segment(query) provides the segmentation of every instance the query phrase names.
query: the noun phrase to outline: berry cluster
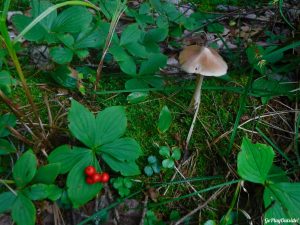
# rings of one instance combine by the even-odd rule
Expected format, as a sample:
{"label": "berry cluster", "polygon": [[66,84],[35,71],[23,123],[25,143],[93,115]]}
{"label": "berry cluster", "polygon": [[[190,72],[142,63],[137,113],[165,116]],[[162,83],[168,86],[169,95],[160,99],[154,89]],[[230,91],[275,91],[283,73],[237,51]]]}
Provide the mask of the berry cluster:
{"label": "berry cluster", "polygon": [[96,168],[93,166],[87,166],[84,171],[87,176],[86,179],[86,183],[91,184],[93,184],[99,182],[105,183],[109,181],[109,174],[105,172],[101,173],[97,173]]}

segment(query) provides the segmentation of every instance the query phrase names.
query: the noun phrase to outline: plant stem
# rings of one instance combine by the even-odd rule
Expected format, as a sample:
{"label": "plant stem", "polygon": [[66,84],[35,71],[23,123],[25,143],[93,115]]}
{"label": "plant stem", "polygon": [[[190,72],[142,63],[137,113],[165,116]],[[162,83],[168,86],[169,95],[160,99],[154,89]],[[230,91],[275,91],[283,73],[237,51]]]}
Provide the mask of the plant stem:
{"label": "plant stem", "polygon": [[201,100],[201,95],[202,85],[204,77],[205,76],[199,75],[197,77],[197,85],[191,102],[190,107],[192,106],[195,111],[192,123],[186,140],[186,147],[188,147],[189,142],[191,138],[196,121],[196,120],[200,106]]}

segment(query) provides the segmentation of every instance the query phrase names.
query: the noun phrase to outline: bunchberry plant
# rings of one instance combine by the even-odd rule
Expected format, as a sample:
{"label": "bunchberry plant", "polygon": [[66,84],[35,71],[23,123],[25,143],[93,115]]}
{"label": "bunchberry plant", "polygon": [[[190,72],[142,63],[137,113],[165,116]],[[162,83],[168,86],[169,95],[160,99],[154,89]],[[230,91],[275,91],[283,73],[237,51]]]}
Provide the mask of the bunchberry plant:
{"label": "bunchberry plant", "polygon": [[124,108],[120,106],[115,106],[107,108],[95,115],[82,105],[76,101],[72,100],[71,108],[68,114],[69,128],[74,137],[87,147],[81,147],[65,145],[59,147],[52,151],[48,158],[49,163],[61,163],[60,174],[68,173],[67,180],[68,195],[74,207],[78,207],[90,200],[101,190],[102,184],[97,182],[92,185],[86,183],[86,178],[84,171],[87,166],[93,166],[99,174],[102,170],[98,160],[103,160],[114,172],[119,172],[124,176],[133,176],[141,173],[135,161],[142,153],[140,146],[134,139],[126,137],[122,137],[126,131],[127,121]]}

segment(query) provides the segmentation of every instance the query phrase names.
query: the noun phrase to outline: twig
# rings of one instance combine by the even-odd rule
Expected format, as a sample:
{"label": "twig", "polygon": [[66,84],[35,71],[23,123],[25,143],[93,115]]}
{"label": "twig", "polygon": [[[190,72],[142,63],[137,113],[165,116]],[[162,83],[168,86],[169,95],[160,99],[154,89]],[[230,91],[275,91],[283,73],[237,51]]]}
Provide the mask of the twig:
{"label": "twig", "polygon": [[149,197],[147,193],[145,196],[145,198],[143,206],[143,210],[141,218],[139,225],[144,225],[144,221],[147,211],[147,206]]}

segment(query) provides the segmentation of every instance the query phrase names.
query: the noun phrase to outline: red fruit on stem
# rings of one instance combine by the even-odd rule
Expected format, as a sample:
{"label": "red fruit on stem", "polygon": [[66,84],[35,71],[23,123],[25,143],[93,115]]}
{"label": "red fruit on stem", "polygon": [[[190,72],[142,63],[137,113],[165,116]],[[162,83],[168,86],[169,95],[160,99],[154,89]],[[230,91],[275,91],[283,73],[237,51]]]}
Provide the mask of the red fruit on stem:
{"label": "red fruit on stem", "polygon": [[102,175],[98,173],[96,173],[92,175],[91,178],[93,179],[94,183],[98,182],[102,182]]}
{"label": "red fruit on stem", "polygon": [[94,184],[95,183],[93,179],[91,178],[93,177],[87,177],[86,179],[86,183],[89,184]]}
{"label": "red fruit on stem", "polygon": [[102,175],[102,182],[105,183],[109,181],[110,177],[108,173],[107,172],[103,172]]}
{"label": "red fruit on stem", "polygon": [[91,176],[96,173],[96,170],[94,166],[87,166],[84,171],[87,176]]}

